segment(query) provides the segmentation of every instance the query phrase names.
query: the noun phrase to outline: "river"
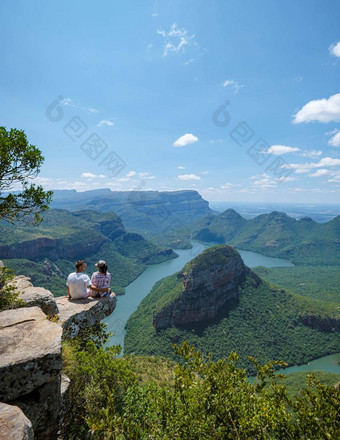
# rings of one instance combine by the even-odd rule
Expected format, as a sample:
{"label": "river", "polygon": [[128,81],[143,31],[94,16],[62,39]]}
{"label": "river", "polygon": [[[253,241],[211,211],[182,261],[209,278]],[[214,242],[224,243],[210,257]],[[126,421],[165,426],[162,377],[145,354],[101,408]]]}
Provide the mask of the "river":
{"label": "river", "polygon": [[[182,269],[185,264],[199,254],[212,245],[195,241],[192,241],[192,249],[176,250],[178,257],[159,264],[149,266],[142,274],[126,287],[126,291],[125,295],[117,297],[117,305],[113,314],[106,318],[104,322],[108,325],[108,330],[115,333],[108,343],[108,345],[120,345],[124,348],[125,326],[130,315],[135,311],[142,300],[151,290],[153,286],[157,281]],[[268,257],[254,252],[238,250],[246,265],[250,267],[260,266],[269,267],[281,267],[294,266],[287,260]],[[291,367],[292,371],[310,371],[310,369],[319,369],[326,371],[340,373],[340,367],[338,363],[340,360],[340,353],[338,354],[325,357],[311,362],[305,366]]]}

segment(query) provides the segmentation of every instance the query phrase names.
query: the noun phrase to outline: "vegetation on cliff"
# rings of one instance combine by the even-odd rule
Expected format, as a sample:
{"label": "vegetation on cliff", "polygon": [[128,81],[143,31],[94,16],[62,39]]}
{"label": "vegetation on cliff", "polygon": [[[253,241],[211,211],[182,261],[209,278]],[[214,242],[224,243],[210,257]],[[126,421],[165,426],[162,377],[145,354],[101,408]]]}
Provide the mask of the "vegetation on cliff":
{"label": "vegetation on cliff", "polygon": [[[175,352],[182,360],[181,364],[174,365],[162,362],[161,358],[117,357],[117,347],[103,349],[89,341],[85,347],[79,340],[69,344],[64,351],[66,371],[71,380],[68,406],[61,433],[64,440],[77,438],[98,440],[103,439],[129,440],[133,439],[186,440],[206,439],[265,440],[337,438],[340,434],[339,409],[339,388],[322,384],[312,375],[307,377],[308,386],[300,390],[298,395],[290,395],[282,381],[283,376],[275,373],[275,361],[262,366],[252,359],[257,374],[255,381],[251,384],[244,369],[239,368],[237,354],[231,353],[228,360],[224,359],[213,361],[210,356],[204,356],[186,344],[175,346]],[[152,373],[158,367],[171,372],[169,380],[153,380]],[[143,366],[151,372],[148,376],[141,379],[135,369],[135,365]]]}

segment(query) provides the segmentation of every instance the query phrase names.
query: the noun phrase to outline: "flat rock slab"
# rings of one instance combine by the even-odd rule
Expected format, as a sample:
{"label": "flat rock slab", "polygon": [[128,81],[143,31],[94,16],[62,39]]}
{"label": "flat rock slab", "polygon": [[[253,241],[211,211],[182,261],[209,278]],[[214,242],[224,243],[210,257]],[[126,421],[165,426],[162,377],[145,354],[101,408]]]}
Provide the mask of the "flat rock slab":
{"label": "flat rock slab", "polygon": [[34,440],[32,425],[30,421],[24,414],[20,408],[2,403],[0,403],[0,440]]}
{"label": "flat rock slab", "polygon": [[29,393],[43,384],[52,380],[59,374],[62,365],[61,354],[61,343],[62,329],[58,324],[50,322],[40,308],[36,307],[27,307],[23,308],[0,312],[0,401],[10,401],[22,395]]}
{"label": "flat rock slab", "polygon": [[99,298],[90,298],[69,300],[67,297],[60,297],[55,299],[59,310],[59,322],[62,326],[63,330],[63,339],[69,338],[73,338],[78,334],[80,329],[91,327],[111,314],[114,310],[116,306],[116,295],[112,293],[109,297]]}
{"label": "flat rock slab", "polygon": [[21,275],[14,278],[9,284],[15,286],[20,293],[18,298],[23,301],[24,301],[27,307],[31,307],[36,306],[40,307],[45,314],[49,316],[55,316],[58,312],[58,307],[57,307],[54,295],[48,290],[41,287],[34,287],[28,277]]}

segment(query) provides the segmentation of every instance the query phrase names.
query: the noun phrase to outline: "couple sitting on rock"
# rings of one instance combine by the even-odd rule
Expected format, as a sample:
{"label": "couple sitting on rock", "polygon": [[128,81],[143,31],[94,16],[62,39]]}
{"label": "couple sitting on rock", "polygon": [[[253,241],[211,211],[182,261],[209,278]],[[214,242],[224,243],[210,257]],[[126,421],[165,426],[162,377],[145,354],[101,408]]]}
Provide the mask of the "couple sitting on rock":
{"label": "couple sitting on rock", "polygon": [[70,274],[67,279],[67,295],[69,299],[78,299],[90,297],[102,297],[109,296],[112,292],[110,287],[111,275],[107,270],[108,268],[105,261],[101,260],[95,265],[99,271],[93,273],[91,279],[90,279],[88,275],[83,273],[87,267],[85,260],[78,260],[75,265],[77,271]]}

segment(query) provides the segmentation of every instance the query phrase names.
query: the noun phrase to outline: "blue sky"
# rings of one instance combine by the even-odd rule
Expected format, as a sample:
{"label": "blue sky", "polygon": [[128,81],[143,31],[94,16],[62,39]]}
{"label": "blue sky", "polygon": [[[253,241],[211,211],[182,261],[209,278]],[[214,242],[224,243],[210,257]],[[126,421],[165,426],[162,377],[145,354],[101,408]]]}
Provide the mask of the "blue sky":
{"label": "blue sky", "polygon": [[0,101],[1,125],[24,129],[31,143],[42,149],[45,161],[37,181],[47,189],[75,188],[80,191],[107,187],[113,190],[150,189],[159,190],[196,189],[209,201],[339,202],[340,176],[340,2],[331,0],[274,1],[232,0],[96,1],[16,1],[2,0],[0,6],[0,34],[2,49],[0,72]]}

